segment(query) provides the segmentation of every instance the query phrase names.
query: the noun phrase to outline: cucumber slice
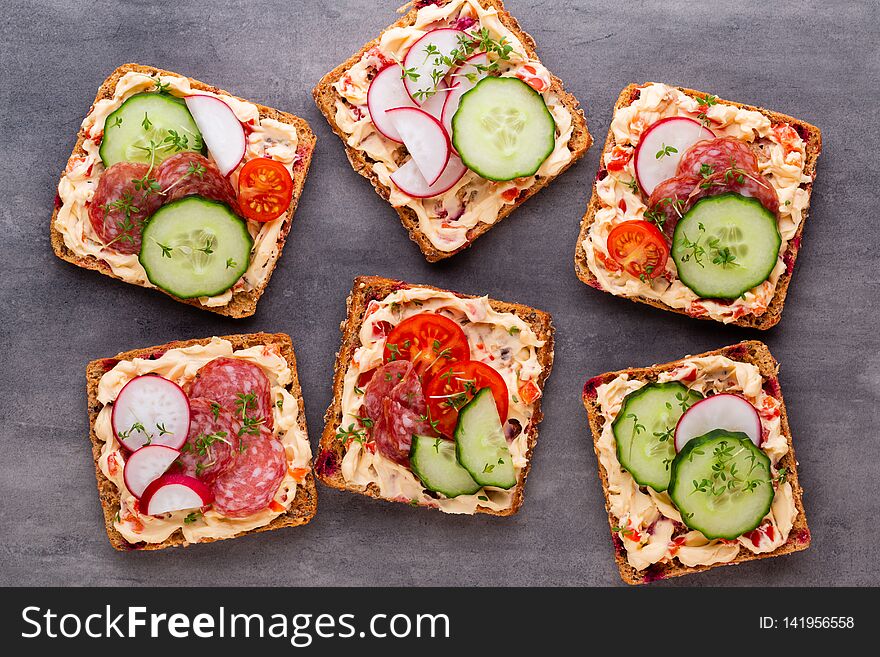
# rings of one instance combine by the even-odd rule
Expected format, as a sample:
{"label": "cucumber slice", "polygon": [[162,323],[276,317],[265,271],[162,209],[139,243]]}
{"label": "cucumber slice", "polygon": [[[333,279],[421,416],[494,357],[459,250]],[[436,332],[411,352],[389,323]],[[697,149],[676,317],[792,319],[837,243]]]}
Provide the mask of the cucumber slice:
{"label": "cucumber slice", "polygon": [[649,384],[627,395],[612,425],[619,461],[640,486],[649,486],[658,492],[665,491],[669,485],[671,464],[675,456],[674,435],[676,424],[684,411],[703,397],[677,382]]}
{"label": "cucumber slice", "polygon": [[496,181],[504,181],[534,175],[555,148],[555,122],[541,95],[516,77],[486,77],[461,97],[460,104],[452,119],[452,141],[464,164],[483,178]]}
{"label": "cucumber slice", "polygon": [[671,251],[681,282],[702,298],[734,299],[764,282],[769,277],[777,262],[781,239],[775,215],[769,211],[756,199],[733,193],[727,193],[701,199],[679,220],[674,232]]}
{"label": "cucumber slice", "polygon": [[474,481],[481,485],[509,489],[517,483],[517,477],[495,402],[490,388],[482,388],[474,397],[459,413],[458,423],[455,433],[456,454],[458,461],[470,474]]}
{"label": "cucumber slice", "polygon": [[413,435],[410,453],[410,464],[413,472],[427,489],[444,495],[449,498],[476,493],[481,487],[457,461],[455,443],[441,438]]}
{"label": "cucumber slice", "polygon": [[120,107],[110,114],[105,121],[104,134],[100,149],[100,155],[105,167],[124,161],[157,165],[173,154],[184,151],[204,152],[204,141],[194,120],[182,99],[163,93],[147,92],[134,95],[125,100]]}
{"label": "cucumber slice", "polygon": [[675,505],[681,513],[683,522],[690,528],[700,531],[708,539],[719,538],[733,540],[759,526],[769,511],[774,497],[769,457],[751,442],[747,434],[716,429],[687,443],[673,461],[669,494]]}
{"label": "cucumber slice", "polygon": [[226,204],[196,196],[188,196],[163,206],[151,217],[144,231],[139,259],[151,283],[181,299],[221,294],[234,285],[248,269],[253,242],[245,224]]}

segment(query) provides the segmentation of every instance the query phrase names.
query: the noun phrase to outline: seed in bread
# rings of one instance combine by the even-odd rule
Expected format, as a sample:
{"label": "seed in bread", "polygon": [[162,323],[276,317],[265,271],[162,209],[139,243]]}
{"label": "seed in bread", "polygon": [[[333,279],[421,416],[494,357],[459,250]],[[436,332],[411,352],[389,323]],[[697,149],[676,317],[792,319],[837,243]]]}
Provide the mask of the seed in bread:
{"label": "seed in bread", "polygon": [[[406,14],[348,60],[323,77],[313,91],[315,101],[337,135],[343,140],[349,161],[355,170],[370,181],[379,195],[391,203],[411,237],[430,263],[447,258],[463,250],[582,157],[592,142],[583,114],[575,98],[564,90],[561,81],[544,68],[537,59],[534,41],[505,9],[500,0],[450,0],[433,3],[415,2]],[[511,57],[512,72],[543,94],[557,125],[556,148],[535,175],[504,182],[492,183],[469,170],[445,192],[427,199],[415,198],[404,193],[392,180],[392,175],[404,169],[405,150],[383,135],[371,120],[367,102],[369,83],[378,71],[393,64],[423,31],[442,25],[459,29],[473,29],[478,20],[496,39],[504,35],[520,54]]]}

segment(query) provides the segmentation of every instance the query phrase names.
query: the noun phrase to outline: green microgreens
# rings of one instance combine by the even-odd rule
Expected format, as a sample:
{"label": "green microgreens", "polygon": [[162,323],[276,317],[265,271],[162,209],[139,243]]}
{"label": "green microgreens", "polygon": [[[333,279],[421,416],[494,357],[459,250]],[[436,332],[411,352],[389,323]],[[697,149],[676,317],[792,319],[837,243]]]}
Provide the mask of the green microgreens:
{"label": "green microgreens", "polygon": [[152,123],[149,119],[147,114],[145,111],[144,117],[141,123],[142,126],[145,131],[149,131],[152,127]]}
{"label": "green microgreens", "polygon": [[171,247],[154,240],[159,247],[162,251],[162,257],[172,258],[173,247]]}
{"label": "green microgreens", "polygon": [[155,87],[154,91],[161,93],[168,93],[170,88],[170,83],[162,82],[161,78],[157,73],[153,78],[154,83]]}
{"label": "green microgreens", "polygon": [[655,158],[659,160],[663,158],[672,154],[678,153],[677,148],[662,143],[659,151],[655,154]]}
{"label": "green microgreens", "polygon": [[513,336],[519,334],[521,331],[519,327],[515,326],[511,326],[508,330],[509,335]]}
{"label": "green microgreens", "polygon": [[351,423],[346,430],[342,426],[337,430],[336,439],[347,445],[351,441],[356,441],[362,444],[366,441],[366,430],[357,428],[354,423]]}
{"label": "green microgreens", "polygon": [[697,98],[697,102],[700,109],[701,110],[697,117],[704,126],[708,126],[710,122],[707,112],[710,107],[717,104],[717,96],[708,94],[702,98]]}
{"label": "green microgreens", "polygon": [[227,259],[226,264],[226,268],[232,268],[237,266],[237,262],[232,258],[231,257]]}
{"label": "green microgreens", "polygon": [[206,255],[210,255],[214,252],[212,247],[214,246],[213,238],[209,237],[206,239],[206,243],[203,248],[195,249],[198,251],[202,252]]}
{"label": "green microgreens", "polygon": [[758,466],[755,454],[750,452],[747,457],[750,463],[750,469],[744,474],[740,473],[734,460],[746,448],[741,447],[737,450],[735,445],[723,439],[713,451],[712,479],[693,480],[693,489],[690,494],[700,493],[709,494],[715,497],[753,491],[763,484],[762,480],[749,478],[753,472]]}
{"label": "green microgreens", "polygon": [[110,128],[119,127],[123,124],[123,120],[121,116],[117,116],[116,118],[115,116],[113,123],[106,127]]}
{"label": "green microgreens", "polygon": [[195,522],[202,516],[201,512],[194,511],[188,514],[184,519],[184,524],[191,524]]}
{"label": "green microgreens", "polygon": [[215,402],[211,402],[211,410],[213,417],[215,421],[219,418],[219,414],[221,409],[221,405]]}

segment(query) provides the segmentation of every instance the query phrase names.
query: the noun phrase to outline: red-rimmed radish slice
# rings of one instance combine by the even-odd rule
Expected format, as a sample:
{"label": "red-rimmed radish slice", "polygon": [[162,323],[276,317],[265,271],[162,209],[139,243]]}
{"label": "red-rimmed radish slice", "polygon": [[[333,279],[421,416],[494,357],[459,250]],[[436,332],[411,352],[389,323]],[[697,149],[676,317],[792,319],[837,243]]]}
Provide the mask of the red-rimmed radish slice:
{"label": "red-rimmed radish slice", "polygon": [[132,452],[149,443],[168,446],[178,450],[186,441],[190,423],[190,410],[188,398],[182,389],[175,383],[158,375],[149,374],[133,378],[123,387],[113,404],[111,423],[116,437],[123,446]]}
{"label": "red-rimmed radish slice", "polygon": [[180,455],[179,450],[162,445],[147,445],[137,450],[129,456],[125,463],[123,475],[126,488],[137,498],[141,498],[148,485],[163,475],[171,465]]}
{"label": "red-rimmed radish slice", "polygon": [[440,195],[453,187],[462,177],[466,173],[467,169],[458,156],[452,154],[441,176],[433,185],[429,185],[421,173],[414,160],[410,159],[399,168],[391,175],[391,179],[398,188],[406,194],[414,198],[428,198]]}
{"label": "red-rimmed radish slice", "polygon": [[371,120],[381,134],[387,138],[399,143],[403,141],[391,120],[385,113],[389,109],[400,107],[415,107],[404,85],[401,67],[396,64],[390,64],[377,73],[372,80],[367,93],[367,104]]}
{"label": "red-rimmed radish slice", "polygon": [[435,81],[444,78],[451,67],[438,61],[441,57],[446,58],[459,47],[459,39],[464,38],[470,38],[465,31],[452,28],[440,28],[428,32],[413,44],[408,51],[403,62],[404,68],[409,72],[404,81],[404,86],[411,99],[420,106],[427,100],[435,89]]}
{"label": "red-rimmed radish slice", "polygon": [[478,66],[488,66],[490,57],[485,53],[479,53],[467,59],[463,64],[453,71],[450,77],[451,90],[446,93],[447,98],[443,108],[441,121],[451,140],[452,137],[452,118],[457,110],[462,96],[476,85],[476,83],[486,75],[486,71],[480,71]]}
{"label": "red-rimmed radish slice", "polygon": [[714,133],[695,120],[683,117],[669,117],[655,122],[643,134],[633,156],[633,161],[637,179],[644,193],[649,196],[658,184],[676,175],[677,166],[682,156],[692,145],[701,140],[714,139]]}
{"label": "red-rimmed radish slice", "polygon": [[218,98],[201,94],[184,97],[185,102],[189,111],[196,123],[207,147],[219,170],[225,177],[237,167],[244,157],[246,149],[246,137],[241,123],[230,107],[223,101]]}
{"label": "red-rimmed radish slice", "polygon": [[451,149],[451,143],[445,130],[437,118],[419,108],[404,107],[387,110],[386,115],[390,118],[397,129],[406,147],[428,184],[433,185],[439,180],[449,160]]}
{"label": "red-rimmed radish slice", "polygon": [[209,487],[199,480],[192,476],[180,474],[170,474],[162,476],[155,480],[146,487],[140,500],[140,508],[144,513],[154,516],[176,511],[201,508],[213,501],[213,495]]}
{"label": "red-rimmed radish slice", "polygon": [[760,447],[762,440],[762,427],[759,415],[753,405],[741,396],[730,393],[723,393],[707,397],[694,404],[680,417],[675,430],[675,450],[680,451],[689,440],[704,435],[713,429],[720,429],[745,433],[755,445]]}

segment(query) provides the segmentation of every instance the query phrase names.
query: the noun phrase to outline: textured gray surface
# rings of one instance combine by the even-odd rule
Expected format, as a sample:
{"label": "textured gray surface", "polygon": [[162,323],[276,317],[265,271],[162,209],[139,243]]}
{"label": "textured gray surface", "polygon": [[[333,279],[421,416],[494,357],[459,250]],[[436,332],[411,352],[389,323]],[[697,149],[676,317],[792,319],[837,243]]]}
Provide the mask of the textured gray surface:
{"label": "textured gray surface", "polygon": [[[790,412],[814,546],[805,553],[686,578],[675,585],[878,584],[876,537],[880,363],[876,303],[880,287],[875,267],[879,235],[876,194],[878,50],[878,4],[774,2],[696,3],[688,1],[599,3],[510,0],[509,8],[538,42],[539,55],[583,104],[596,142],[603,142],[615,97],[631,81],[664,80],[795,115],[822,127],[825,144],[802,250],[781,325],[765,334],[691,320],[600,294],[575,279],[572,262],[575,240],[598,162],[599,147],[470,250],[438,266],[429,265],[406,236],[395,214],[349,166],[340,144],[314,106],[309,92],[317,80],[393,20],[396,3],[347,1],[167,3],[54,2],[10,0],[0,30],[2,230],[0,245],[4,402],[0,408],[0,527],[0,584],[395,585],[618,584],[580,390],[586,377],[611,369],[660,362],[752,337],[764,338],[782,364],[781,381]],[[346,295],[355,274],[375,273],[528,304],[553,312],[557,329],[556,365],[546,391],[544,420],[522,512],[510,519],[449,516],[320,488],[318,517],[308,526],[184,549],[125,554],[112,551],[102,527],[88,440],[83,367],[93,358],[174,339],[257,330],[289,332],[296,346],[313,444],[322,429]],[[132,60],[180,72],[308,119],[318,135],[318,145],[288,245],[256,317],[242,322],[218,317],[61,262],[51,254],[48,227],[57,178],[75,141],[75,133],[103,78],[118,65]]]}

